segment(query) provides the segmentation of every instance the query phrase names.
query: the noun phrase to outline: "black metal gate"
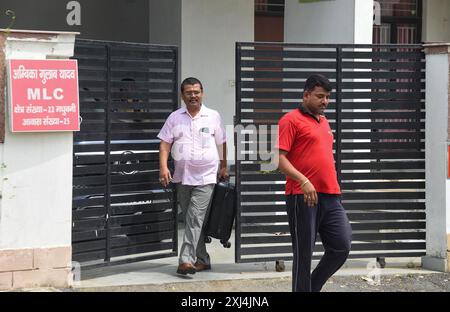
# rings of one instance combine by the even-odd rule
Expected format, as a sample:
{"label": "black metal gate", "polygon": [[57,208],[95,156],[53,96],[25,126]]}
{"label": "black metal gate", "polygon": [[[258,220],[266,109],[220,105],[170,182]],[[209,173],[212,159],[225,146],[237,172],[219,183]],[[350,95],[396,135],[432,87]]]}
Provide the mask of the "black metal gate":
{"label": "black metal gate", "polygon": [[[319,45],[260,43],[237,43],[236,48],[236,182],[238,197],[238,209],[236,227],[236,262],[247,262],[292,259],[290,238],[284,204],[284,177],[270,162],[274,157],[275,126],[282,115],[299,106],[305,80],[311,73],[323,73],[333,82],[332,100],[326,113],[336,138],[334,148],[338,177],[343,193],[343,203],[353,228],[352,258],[421,256],[425,254],[425,113],[424,109],[425,71],[424,56],[421,45]],[[314,258],[319,257],[324,251],[319,241],[314,252]]]}
{"label": "black metal gate", "polygon": [[159,172],[158,154],[159,142],[156,136],[168,115],[178,107],[177,78],[177,47],[84,40],[76,40],[74,57],[79,63],[79,87],[81,119],[81,131],[74,133],[73,157],[73,226],[72,237],[73,259],[85,265],[99,265],[144,260],[177,255],[177,228],[174,195],[171,190],[162,189],[158,182]]}

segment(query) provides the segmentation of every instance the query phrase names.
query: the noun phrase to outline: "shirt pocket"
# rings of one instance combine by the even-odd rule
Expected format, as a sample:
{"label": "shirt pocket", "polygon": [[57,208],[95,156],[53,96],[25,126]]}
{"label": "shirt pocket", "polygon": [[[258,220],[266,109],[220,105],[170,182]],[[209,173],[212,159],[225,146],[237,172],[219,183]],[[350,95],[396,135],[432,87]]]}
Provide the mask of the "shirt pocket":
{"label": "shirt pocket", "polygon": [[208,148],[212,146],[213,135],[211,133],[201,132],[200,136],[201,138],[202,149],[203,148]]}

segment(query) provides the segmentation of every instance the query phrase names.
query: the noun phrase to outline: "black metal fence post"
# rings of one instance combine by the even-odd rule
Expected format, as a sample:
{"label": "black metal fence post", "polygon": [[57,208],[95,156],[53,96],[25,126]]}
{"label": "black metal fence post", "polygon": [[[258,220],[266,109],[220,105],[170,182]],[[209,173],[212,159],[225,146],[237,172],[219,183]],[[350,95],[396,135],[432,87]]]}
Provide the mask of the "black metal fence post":
{"label": "black metal fence post", "polygon": [[[178,255],[178,208],[177,191],[175,185],[172,184],[172,190],[173,198],[172,196],[173,206],[173,211],[174,223],[173,232],[174,230],[173,239],[174,243],[173,247],[173,251]],[[175,79],[173,87],[173,105],[172,110],[174,111],[179,108],[179,96],[178,92],[179,88],[178,83],[178,73],[179,75],[178,66],[178,48],[174,48],[174,67],[173,67]]]}
{"label": "black metal fence post", "polygon": [[107,62],[106,83],[106,96],[107,94],[105,111],[106,119],[105,121],[106,125],[105,148],[106,176],[106,190],[105,195],[106,203],[106,223],[105,227],[106,231],[106,245],[105,262],[109,262],[111,259],[111,225],[110,218],[112,214],[111,207],[111,100],[111,46],[108,44],[106,44],[106,58]]}
{"label": "black metal fence post", "polygon": [[342,166],[341,145],[342,147],[341,140],[342,142],[341,127],[342,122],[341,117],[341,104],[342,96],[341,92],[342,78],[342,47],[338,46],[336,49],[336,88],[335,92],[336,96],[335,105],[336,117],[336,134],[335,138],[336,142],[335,160],[336,164],[336,168],[338,183],[341,184],[341,179],[342,175],[341,174]]}
{"label": "black metal fence post", "polygon": [[[241,69],[240,65],[241,57],[241,45],[237,42],[235,46],[235,95],[236,99],[235,108],[234,127],[235,157],[235,176],[236,198],[237,207],[236,209],[235,232],[235,245],[240,247],[241,239],[241,196],[241,174],[240,147],[242,143],[237,140],[241,137],[236,131],[240,131],[241,117],[240,110],[241,112]],[[235,248],[235,263],[241,258],[241,252],[240,248]]]}

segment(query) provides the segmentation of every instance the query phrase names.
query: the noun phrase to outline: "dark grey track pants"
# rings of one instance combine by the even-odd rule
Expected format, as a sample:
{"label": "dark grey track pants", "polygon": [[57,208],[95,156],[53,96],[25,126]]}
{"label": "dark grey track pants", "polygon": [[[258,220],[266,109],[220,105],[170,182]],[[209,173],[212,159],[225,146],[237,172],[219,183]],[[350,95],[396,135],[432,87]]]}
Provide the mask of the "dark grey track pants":
{"label": "dark grey track pants", "polygon": [[[318,193],[318,204],[313,207],[308,207],[304,200],[304,195],[286,195],[287,212],[289,220],[289,224],[292,241],[293,251],[292,288],[294,292],[316,292],[320,291],[325,283],[345,262],[350,251],[351,243],[351,227],[341,202],[341,197],[337,195]],[[312,256],[317,236],[317,233],[319,233],[325,252],[316,268],[311,274],[311,264]]]}

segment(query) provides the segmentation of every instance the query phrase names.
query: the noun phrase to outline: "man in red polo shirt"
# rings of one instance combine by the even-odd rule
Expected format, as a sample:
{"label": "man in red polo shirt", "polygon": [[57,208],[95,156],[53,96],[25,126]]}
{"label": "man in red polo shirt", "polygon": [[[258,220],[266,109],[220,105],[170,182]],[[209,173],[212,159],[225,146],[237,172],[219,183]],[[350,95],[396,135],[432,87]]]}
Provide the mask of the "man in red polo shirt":
{"label": "man in red polo shirt", "polygon": [[[341,202],[340,187],[338,183],[333,154],[333,134],[324,113],[328,105],[332,88],[328,79],[321,75],[312,75],[307,80],[304,87],[303,102],[298,108],[284,115],[279,122],[279,134],[277,146],[279,150],[279,169],[287,176],[285,190],[287,211],[294,255],[292,275],[293,291],[318,292],[329,278],[343,265],[349,254],[351,243],[351,227]],[[317,233],[319,233],[325,252],[317,266],[311,274],[311,261]]]}

